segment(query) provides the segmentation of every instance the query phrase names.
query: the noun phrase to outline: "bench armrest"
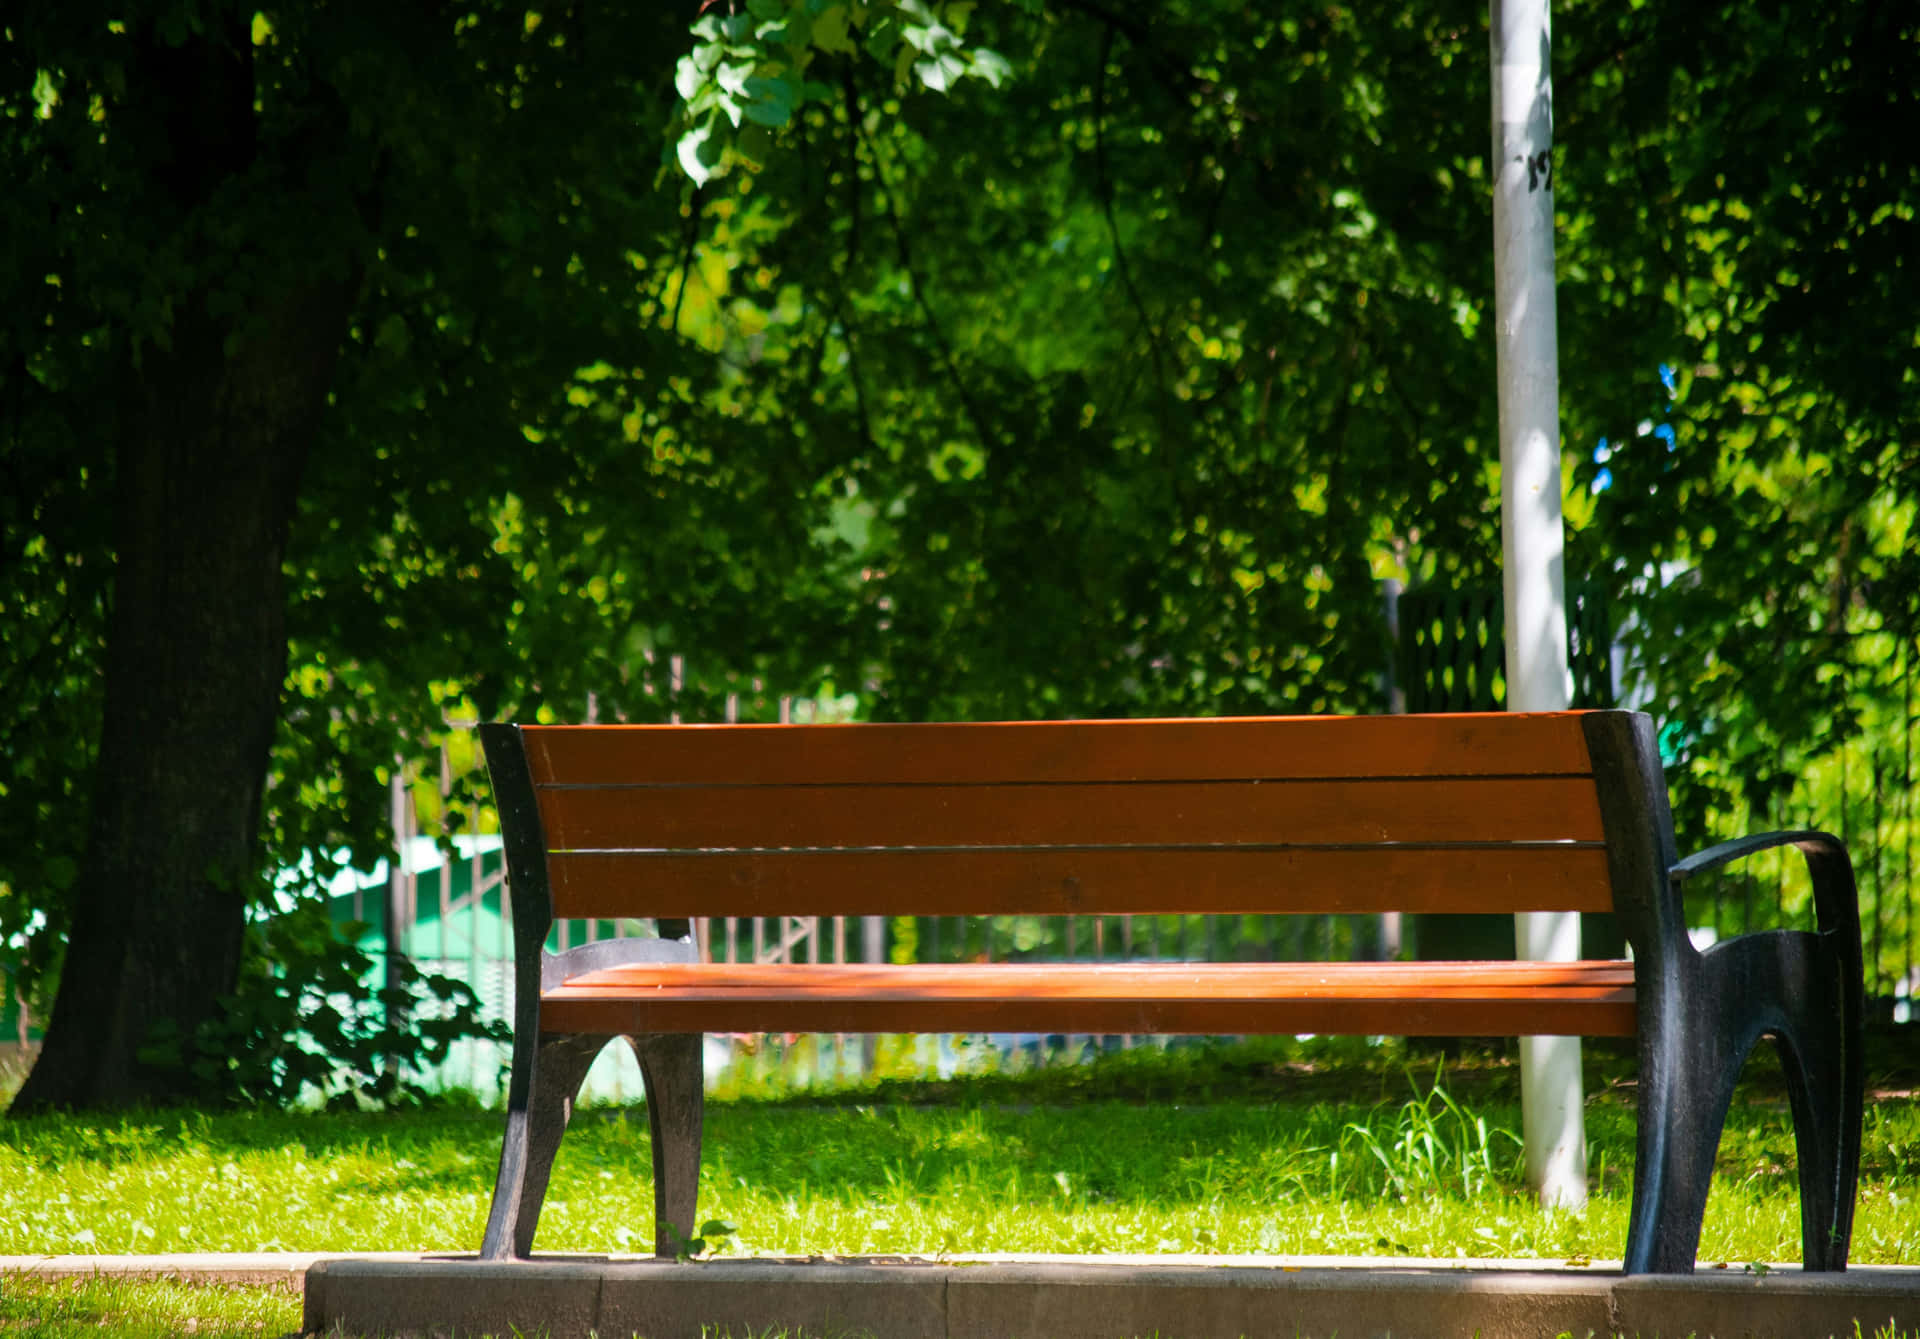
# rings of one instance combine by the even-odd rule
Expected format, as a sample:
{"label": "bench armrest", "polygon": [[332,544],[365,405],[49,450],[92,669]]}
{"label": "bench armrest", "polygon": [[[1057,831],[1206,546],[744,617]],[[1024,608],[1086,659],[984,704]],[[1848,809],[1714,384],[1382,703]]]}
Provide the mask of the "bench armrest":
{"label": "bench armrest", "polygon": [[1756,834],[1723,842],[1686,858],[1669,868],[1669,882],[1677,896],[1686,880],[1764,850],[1791,844],[1800,850],[1807,862],[1813,893],[1817,925],[1822,934],[1842,934],[1857,944],[1860,936],[1857,886],[1850,860],[1843,843],[1834,835],[1813,829]]}
{"label": "bench armrest", "polygon": [[696,963],[700,960],[698,948],[690,937],[683,939],[620,938],[595,941],[556,953],[541,952],[541,991],[555,989],[571,978],[592,972],[642,963]]}

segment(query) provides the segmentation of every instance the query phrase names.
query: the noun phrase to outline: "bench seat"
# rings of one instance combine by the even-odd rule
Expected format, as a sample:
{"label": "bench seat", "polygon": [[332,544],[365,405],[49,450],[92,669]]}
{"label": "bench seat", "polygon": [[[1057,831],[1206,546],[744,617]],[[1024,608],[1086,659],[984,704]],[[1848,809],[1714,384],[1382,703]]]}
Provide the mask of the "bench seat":
{"label": "bench seat", "polygon": [[542,993],[542,1025],[555,1032],[612,1036],[688,1032],[980,1032],[1158,1034],[1599,1035],[1632,1036],[1636,1028],[1633,964],[1622,961],[1575,962],[1273,963],[1105,963],[1101,964],[979,963],[931,965],[637,964],[584,973]]}

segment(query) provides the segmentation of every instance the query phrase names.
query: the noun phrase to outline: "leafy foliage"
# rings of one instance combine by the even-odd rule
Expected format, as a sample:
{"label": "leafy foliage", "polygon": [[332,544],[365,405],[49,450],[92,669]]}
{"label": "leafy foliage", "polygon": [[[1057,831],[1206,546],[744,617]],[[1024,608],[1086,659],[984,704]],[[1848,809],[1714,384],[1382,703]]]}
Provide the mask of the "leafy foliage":
{"label": "leafy foliage", "polygon": [[[1470,218],[1480,202],[1470,175],[1414,165],[1473,161],[1484,150],[1473,131],[1426,117],[1405,149],[1382,157],[1374,143],[1408,123],[1392,61],[1431,63],[1430,41],[1467,48],[1472,35],[1415,28],[1381,49],[1357,20],[1204,8],[1157,26],[1110,22],[1081,10],[1041,19],[1010,9],[973,13],[968,39],[1031,55],[1005,90],[960,87],[949,99],[895,99],[866,63],[841,64],[841,102],[804,108],[790,148],[754,178],[748,208],[791,217],[811,245],[773,252],[781,276],[825,297],[791,331],[846,368],[836,393],[848,431],[850,521],[888,628],[871,709],[885,716],[1025,716],[1353,708],[1373,705],[1384,651],[1372,578],[1399,568],[1406,537],[1445,527],[1425,517],[1464,499],[1440,480],[1478,473],[1453,426],[1485,411],[1455,389],[1491,375],[1481,352],[1457,338],[1478,299],[1430,253],[1410,252],[1374,211],[1423,176],[1433,204]],[[1484,495],[1475,494],[1469,567],[1491,562]],[[1359,412],[1368,395],[1389,395],[1397,412]],[[1464,59],[1443,77],[1474,87]]]}
{"label": "leafy foliage", "polygon": [[[700,187],[727,171],[735,158],[755,165],[765,161],[772,144],[769,130],[788,126],[803,103],[831,100],[835,87],[806,77],[816,55],[867,58],[892,71],[894,84],[906,84],[909,73],[925,88],[943,94],[968,75],[983,79],[997,90],[1013,69],[1006,58],[990,48],[967,45],[964,35],[975,4],[970,0],[936,5],[924,0],[878,0],[874,3],[849,3],[844,0],[749,0],[744,10],[704,12],[691,27],[695,45],[675,66],[675,88],[679,96],[675,150],[678,167]],[[1032,0],[1022,7],[1037,10]]]}
{"label": "leafy foliage", "polygon": [[[1569,194],[1587,203],[1563,247],[1563,311],[1572,310],[1572,437],[1606,448],[1576,462],[1576,483],[1592,491],[1592,520],[1574,543],[1610,572],[1628,609],[1636,670],[1680,754],[1674,771],[1682,830],[1719,833],[1764,827],[1823,826],[1850,836],[1870,906],[1868,971],[1885,983],[1913,965],[1911,916],[1880,905],[1881,870],[1912,844],[1912,669],[1920,618],[1915,522],[1920,502],[1920,378],[1915,375],[1917,277],[1910,261],[1920,200],[1920,160],[1884,148],[1920,136],[1920,98],[1903,72],[1920,52],[1920,23],[1913,14],[1863,2],[1813,12],[1775,5],[1671,9],[1580,7],[1555,29],[1573,42],[1560,135],[1583,149],[1568,162]],[[1805,885],[1776,899],[1772,869],[1762,871],[1765,914],[1800,924]],[[1612,371],[1607,399],[1583,393],[1590,358]]]}
{"label": "leafy foliage", "polygon": [[419,1102],[428,1096],[420,1081],[424,1071],[445,1060],[454,1041],[469,1038],[510,1041],[507,1027],[481,1018],[471,986],[442,975],[423,973],[404,957],[395,963],[392,984],[375,990],[369,984],[381,969],[373,958],[337,933],[321,903],[306,902],[250,927],[250,949],[238,991],[221,999],[222,1013],[185,1038],[171,1019],[158,1020],[141,1057],[148,1065],[188,1070],[203,1101],[211,1104],[286,1107],[318,1101],[330,1106],[391,1105]]}
{"label": "leafy foliage", "polygon": [[[117,443],[147,430],[117,392],[196,304],[227,314],[270,307],[307,275],[348,276],[355,291],[287,550],[288,645],[257,648],[291,663],[260,845],[241,844],[258,866],[285,869],[346,849],[364,863],[391,841],[377,780],[398,756],[427,753],[455,719],[604,693],[618,712],[665,716],[663,685],[640,681],[651,656],[724,647],[739,674],[804,679],[842,632],[842,572],[816,560],[810,465],[788,451],[778,407],[727,392],[733,374],[698,331],[735,316],[697,277],[679,188],[656,190],[679,24],[653,6],[547,16],[481,2],[437,19],[351,4],[323,10],[171,5],[97,25],[66,5],[29,6],[8,22],[0,67],[0,153],[17,185],[2,207],[25,251],[3,281],[11,320],[0,331],[7,475],[5,686],[17,708],[4,750],[0,916],[5,956],[45,1013],[89,837],[88,806],[109,640],[110,573],[129,564],[112,525]],[[202,59],[241,62],[256,95],[229,157],[208,154],[186,208],[168,192],[178,167],[129,88]],[[453,805],[463,820],[478,811],[473,772],[463,769]],[[241,933],[239,924],[208,927],[208,944]],[[724,287],[728,265],[697,272]]]}
{"label": "leafy foliage", "polygon": [[663,1229],[675,1246],[675,1258],[683,1262],[707,1258],[727,1250],[737,1227],[721,1219],[710,1219],[702,1224],[697,1235],[682,1240],[671,1222],[663,1223]]}

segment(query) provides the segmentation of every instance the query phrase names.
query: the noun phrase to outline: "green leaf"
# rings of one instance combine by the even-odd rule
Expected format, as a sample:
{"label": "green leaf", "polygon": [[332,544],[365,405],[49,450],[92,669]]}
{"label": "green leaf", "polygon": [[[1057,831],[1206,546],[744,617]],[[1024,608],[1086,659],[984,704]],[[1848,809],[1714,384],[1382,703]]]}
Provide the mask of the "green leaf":
{"label": "green leaf", "polygon": [[[675,76],[675,88],[682,101],[692,101],[708,81],[708,71],[700,66],[695,55],[691,53],[680,58],[676,65]],[[717,50],[714,48],[703,48],[700,50]]]}
{"label": "green leaf", "polygon": [[[892,58],[897,48],[902,47],[899,23],[883,21],[870,25],[867,29],[863,45],[866,52],[875,61],[883,63]],[[911,55],[911,48],[907,48],[903,55]]]}
{"label": "green leaf", "polygon": [[777,127],[786,125],[791,119],[795,104],[795,91],[792,84],[784,79],[753,78],[746,81],[746,91],[751,99],[743,108],[746,118],[762,125]]}
{"label": "green leaf", "polygon": [[719,161],[720,147],[713,139],[714,121],[710,116],[706,121],[681,136],[676,145],[676,157],[683,171],[698,185],[704,185],[718,174],[714,169]]}
{"label": "green leaf", "polygon": [[812,23],[811,42],[816,49],[834,54],[853,55],[858,51],[849,34],[847,8],[844,4],[831,6],[815,17]]}
{"label": "green leaf", "polygon": [[752,96],[748,91],[747,86],[755,66],[751,63],[722,62],[716,73],[716,81],[722,89],[738,98],[745,100]]}
{"label": "green leaf", "polygon": [[792,15],[779,29],[779,40],[787,47],[789,57],[797,68],[803,66],[811,55],[813,20],[807,13],[802,12]]}
{"label": "green leaf", "polygon": [[32,93],[37,107],[37,116],[43,120],[50,117],[59,101],[59,93],[52,74],[47,70],[41,69],[36,72]]}
{"label": "green leaf", "polygon": [[976,48],[971,54],[971,72],[985,79],[996,90],[1013,75],[1011,64],[1004,56],[988,48]]}
{"label": "green leaf", "polygon": [[915,62],[913,66],[914,71],[925,85],[938,92],[948,92],[953,84],[965,75],[967,67],[960,58],[950,53],[944,53],[930,59]]}
{"label": "green leaf", "polygon": [[905,25],[902,34],[907,43],[923,53],[930,55],[955,44],[954,34],[943,25],[937,23],[929,25]]}

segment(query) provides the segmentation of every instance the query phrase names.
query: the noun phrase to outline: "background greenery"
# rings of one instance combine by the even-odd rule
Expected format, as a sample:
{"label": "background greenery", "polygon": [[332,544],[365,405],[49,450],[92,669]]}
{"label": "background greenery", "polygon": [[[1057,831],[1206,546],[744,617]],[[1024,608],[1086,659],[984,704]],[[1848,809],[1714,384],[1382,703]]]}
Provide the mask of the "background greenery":
{"label": "background greenery", "polygon": [[[237,908],[276,906],[265,872],[382,851],[389,769],[422,764],[454,729],[454,794],[417,787],[427,827],[467,828],[485,794],[457,722],[481,718],[717,719],[730,692],[747,718],[771,718],[783,694],[876,719],[1382,710],[1387,649],[1379,584],[1498,580],[1484,16],[1421,2],[1356,9],[1301,4],[753,5],[725,32],[651,5],[272,6],[149,0],[113,12],[52,1],[22,6],[0,33],[0,216],[12,263],[0,268],[0,692],[0,958],[44,1018],[84,887],[108,909],[175,906],[201,939],[241,942]],[[1869,898],[1870,954],[1882,986],[1910,967],[1911,677],[1920,577],[1915,551],[1917,272],[1920,17],[1904,6],[1574,1],[1555,9],[1556,198],[1570,566],[1609,587],[1638,687],[1669,733],[1683,842],[1814,819],[1853,838]],[[99,813],[116,576],[144,567],[124,518],[152,502],[132,461],[182,368],[246,387],[289,300],[321,276],[340,314],[298,323],[316,409],[285,417],[305,435],[281,564],[285,648],[259,815],[208,869],[113,878]],[[243,61],[253,117],[230,172],[181,188],[182,151],[140,117],[177,61]],[[235,953],[177,1029],[226,1028],[247,995],[289,991]],[[1784,863],[1729,899],[1762,924],[1800,911]],[[678,89],[680,60],[712,50],[740,83],[736,136],[718,63]],[[145,1092],[234,1096],[187,1065]],[[704,125],[725,150],[680,149]]]}

